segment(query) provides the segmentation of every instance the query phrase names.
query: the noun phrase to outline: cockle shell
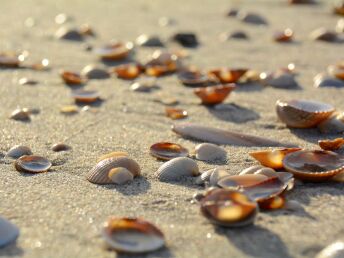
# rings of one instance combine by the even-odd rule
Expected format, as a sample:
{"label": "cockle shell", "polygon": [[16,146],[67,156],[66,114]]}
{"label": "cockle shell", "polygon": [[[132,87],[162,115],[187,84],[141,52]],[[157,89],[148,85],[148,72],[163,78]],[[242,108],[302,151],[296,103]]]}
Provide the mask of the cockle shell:
{"label": "cockle shell", "polygon": [[114,168],[109,171],[108,176],[111,181],[116,184],[124,184],[128,182],[133,180],[134,176],[128,169],[121,167],[116,167],[118,168]]}
{"label": "cockle shell", "polygon": [[333,77],[331,77],[323,73],[320,73],[315,76],[313,80],[314,82],[314,87],[318,88],[319,87],[335,87],[339,88],[344,87],[344,81]]}
{"label": "cockle shell", "polygon": [[63,69],[60,73],[60,75],[63,80],[66,84],[73,85],[79,85],[85,83],[86,81],[81,75],[75,72],[68,71],[64,70]]}
{"label": "cockle shell", "polygon": [[140,64],[136,63],[131,63],[129,64],[124,64],[117,66],[112,70],[117,76],[119,78],[127,80],[131,80],[136,78],[142,73],[144,69]]}
{"label": "cockle shell", "polygon": [[277,114],[281,121],[285,123],[287,126],[297,128],[309,128],[315,126],[330,116],[335,110],[335,109],[332,105],[324,103],[314,101],[302,100],[289,100],[291,101],[278,100],[276,103],[276,110]]}
{"label": "cockle shell", "polygon": [[125,156],[117,156],[119,157],[114,157],[105,159],[97,163],[89,172],[86,177],[89,182],[96,184],[112,184],[113,182],[109,177],[109,173],[112,169],[122,167],[122,168],[126,168],[128,170],[132,173],[134,177],[139,175],[141,170],[137,162],[130,158]]}
{"label": "cockle shell", "polygon": [[191,176],[195,176],[199,175],[199,169],[197,163],[193,160],[189,158],[183,157],[180,157],[172,159],[171,160],[165,163],[158,169],[156,173],[156,177],[161,181],[166,182],[172,182],[181,180],[184,177]]}
{"label": "cockle shell", "polygon": [[342,241],[338,241],[331,244],[324,248],[321,252],[317,254],[315,258],[343,258],[344,256],[344,242]]}
{"label": "cockle shell", "polygon": [[225,160],[227,159],[227,151],[222,148],[214,144],[208,143],[203,143],[196,146],[195,149],[196,158],[200,160],[206,161]]}
{"label": "cockle shell", "polygon": [[6,153],[5,157],[8,158],[18,159],[19,158],[22,156],[27,155],[32,155],[32,152],[30,148],[26,146],[22,145],[15,145]]}
{"label": "cockle shell", "polygon": [[318,141],[318,145],[324,150],[329,150],[331,151],[340,149],[344,143],[344,138],[337,138],[333,140],[320,140]]}
{"label": "cockle shell", "polygon": [[116,151],[112,152],[102,155],[99,159],[98,157],[97,162],[101,162],[100,161],[110,158],[119,157],[125,156],[123,157],[127,157],[130,155],[126,152]]}
{"label": "cockle shell", "polygon": [[317,126],[320,132],[324,134],[333,134],[340,133],[344,132],[344,114],[343,112],[341,113],[336,113],[331,116],[327,119],[322,122]]}
{"label": "cockle shell", "polygon": [[136,218],[110,218],[105,224],[102,230],[102,236],[109,246],[119,252],[132,253],[144,253],[152,251],[159,249],[164,246],[165,242],[163,233],[154,225],[142,219]]}
{"label": "cockle shell", "polygon": [[299,87],[299,85],[295,79],[295,75],[285,71],[278,71],[271,74],[262,73],[260,76],[262,83],[275,88],[293,89]]}
{"label": "cockle shell", "polygon": [[234,83],[238,82],[241,77],[243,77],[248,70],[249,69],[243,68],[233,69],[223,68],[219,68],[217,69],[213,69],[208,72],[209,76],[215,77],[218,80],[222,83]]}
{"label": "cockle shell", "polygon": [[226,85],[211,86],[199,88],[194,89],[194,94],[201,99],[203,105],[215,105],[223,102],[227,97],[236,87],[234,84],[224,84]]}
{"label": "cockle shell", "polygon": [[165,113],[167,117],[169,117],[174,120],[181,119],[183,119],[187,117],[188,116],[188,112],[187,111],[183,109],[175,108],[166,107],[165,109]]}
{"label": "cockle shell", "polygon": [[2,217],[0,217],[0,248],[1,248],[13,242],[18,238],[19,234],[19,229],[13,224],[9,221]]}
{"label": "cockle shell", "polygon": [[19,158],[15,161],[14,165],[17,171],[22,172],[35,173],[39,173],[46,172],[52,165],[52,164],[49,160],[45,158],[40,156],[28,155],[24,155]]}
{"label": "cockle shell", "polygon": [[230,175],[228,171],[224,170],[225,169],[216,168],[211,174],[209,178],[209,185],[212,186],[217,186],[218,181],[225,177]]}

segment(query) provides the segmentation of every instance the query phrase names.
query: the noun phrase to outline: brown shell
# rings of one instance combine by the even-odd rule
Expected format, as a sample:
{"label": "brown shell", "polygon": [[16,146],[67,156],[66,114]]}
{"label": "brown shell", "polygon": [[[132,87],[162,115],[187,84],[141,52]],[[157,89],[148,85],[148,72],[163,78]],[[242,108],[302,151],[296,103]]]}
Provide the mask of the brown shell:
{"label": "brown shell", "polygon": [[75,102],[80,103],[92,103],[98,101],[100,98],[99,94],[97,91],[87,90],[79,89],[81,90],[73,90],[72,93],[72,97],[74,98]]}
{"label": "brown shell", "polygon": [[177,55],[176,55],[172,53],[160,51],[155,51],[152,56],[151,60],[145,64],[145,71],[147,75],[156,77],[164,75],[168,73],[175,72],[177,69],[177,59],[178,59]]}
{"label": "brown shell", "polygon": [[218,69],[214,69],[209,71],[208,74],[215,77],[222,83],[234,83],[238,81],[242,76],[244,76],[248,69],[232,69],[224,68],[220,68]]}
{"label": "brown shell", "polygon": [[276,32],[273,37],[274,41],[279,42],[288,42],[292,41],[294,32],[289,28],[285,29],[286,30]]}
{"label": "brown shell", "polygon": [[283,163],[286,170],[294,175],[295,177],[305,181],[313,181],[315,182],[324,181],[344,171],[344,156],[329,151],[315,150],[302,150],[296,152],[290,153],[284,158]]}
{"label": "brown shell", "polygon": [[337,1],[336,5],[334,6],[333,11],[335,14],[344,16],[344,3],[340,1]]}
{"label": "brown shell", "polygon": [[165,110],[166,116],[169,117],[174,120],[178,119],[182,119],[187,117],[188,115],[187,111],[182,109],[176,108],[170,108],[166,107]]}
{"label": "brown shell", "polygon": [[343,144],[344,146],[344,138],[337,138],[333,140],[320,140],[319,139],[318,144],[323,150],[327,150],[331,151],[340,149]]}
{"label": "brown shell", "polygon": [[52,165],[50,161],[44,157],[32,155],[24,155],[19,158],[15,161],[14,165],[17,171],[21,172],[36,173],[46,172]]}
{"label": "brown shell", "polygon": [[51,147],[52,151],[57,152],[70,150],[71,148],[70,146],[64,143],[58,143],[56,144],[55,144]]}
{"label": "brown shell", "polygon": [[85,79],[78,73],[73,72],[64,70],[60,72],[60,75],[63,80],[66,84],[73,85],[77,85],[85,83]]}
{"label": "brown shell", "polygon": [[328,68],[328,73],[333,76],[341,80],[344,80],[344,62],[340,62],[342,63],[339,63],[335,65],[330,65]]}
{"label": "brown shell", "polygon": [[197,70],[185,70],[178,73],[178,78],[184,85],[193,86],[199,86],[207,84],[209,80],[209,77],[205,74]]}
{"label": "brown shell", "polygon": [[260,162],[261,165],[275,169],[281,169],[283,168],[283,164],[282,162],[285,156],[289,153],[301,150],[301,148],[287,148],[283,149],[276,149],[259,151],[251,152],[248,154]]}
{"label": "brown shell", "polygon": [[95,49],[95,51],[94,52],[104,60],[108,60],[110,61],[117,60],[121,60],[127,58],[132,48],[132,44],[126,43],[128,44],[126,44],[118,42],[117,43],[113,43],[105,46],[101,48]]}
{"label": "brown shell", "polygon": [[117,66],[114,69],[113,67],[113,71],[117,76],[119,78],[127,80],[131,80],[137,78],[143,72],[144,68],[139,64],[133,63],[135,64],[125,64]]}
{"label": "brown shell", "polygon": [[20,61],[18,57],[18,55],[10,53],[0,53],[0,67],[10,68],[14,68],[19,67],[20,63]]}
{"label": "brown shell", "polygon": [[150,148],[150,154],[155,157],[162,160],[170,160],[177,157],[187,157],[189,153],[187,149],[182,146],[178,144],[167,142],[160,142],[153,144]]}
{"label": "brown shell", "polygon": [[274,210],[284,208],[285,204],[286,204],[286,200],[284,196],[280,195],[281,196],[276,196],[271,198],[267,200],[260,201],[258,202],[260,209],[267,210]]}
{"label": "brown shell", "polygon": [[223,102],[227,97],[236,87],[234,84],[225,84],[227,85],[212,86],[201,88],[197,88],[194,90],[194,94],[199,97],[204,105],[215,105]]}
{"label": "brown shell", "polygon": [[302,100],[292,100],[288,101],[278,100],[276,103],[276,111],[278,116],[282,122],[284,122],[287,126],[297,128],[309,128],[315,126],[330,116],[335,110],[335,109],[332,105],[324,103],[312,101]]}

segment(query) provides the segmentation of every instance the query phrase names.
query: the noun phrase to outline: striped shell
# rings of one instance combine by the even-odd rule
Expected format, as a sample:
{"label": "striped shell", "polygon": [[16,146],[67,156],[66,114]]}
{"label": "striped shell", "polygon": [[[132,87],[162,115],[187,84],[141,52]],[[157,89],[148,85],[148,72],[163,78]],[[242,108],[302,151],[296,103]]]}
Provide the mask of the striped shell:
{"label": "striped shell", "polygon": [[7,158],[11,158],[15,159],[19,158],[24,155],[31,155],[32,153],[31,149],[29,147],[21,145],[15,145],[7,152],[5,157]]}
{"label": "striped shell", "polygon": [[227,156],[227,152],[222,148],[214,144],[208,143],[203,143],[196,146],[195,149],[196,158],[200,160],[207,161],[222,160],[226,160]]}
{"label": "striped shell", "polygon": [[109,173],[112,169],[121,167],[125,168],[130,171],[133,175],[134,177],[139,175],[140,173],[140,168],[137,162],[130,158],[125,156],[118,156],[120,157],[116,157],[105,159],[97,163],[89,172],[86,177],[89,182],[96,184],[112,184],[113,182],[109,177]]}
{"label": "striped shell", "polygon": [[189,158],[183,157],[179,157],[171,160],[165,163],[157,170],[156,175],[160,182],[161,181],[165,182],[174,181],[178,181],[187,176],[195,176],[199,175],[199,169],[197,163],[193,160]]}

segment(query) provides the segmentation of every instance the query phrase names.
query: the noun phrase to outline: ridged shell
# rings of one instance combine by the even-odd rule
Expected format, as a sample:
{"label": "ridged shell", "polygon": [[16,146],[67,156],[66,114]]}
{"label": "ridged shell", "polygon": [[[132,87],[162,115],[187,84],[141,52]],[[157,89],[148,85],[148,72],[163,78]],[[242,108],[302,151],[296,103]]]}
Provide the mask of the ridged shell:
{"label": "ridged shell", "polygon": [[13,242],[18,238],[19,234],[19,229],[13,224],[9,221],[2,217],[0,217],[0,248],[1,248]]}
{"label": "ridged shell", "polygon": [[309,128],[315,126],[330,116],[336,109],[331,105],[319,102],[303,100],[292,100],[288,101],[278,100],[276,103],[276,110],[277,114],[281,121],[285,123],[287,126],[297,128]]}
{"label": "ridged shell", "polygon": [[179,157],[171,160],[165,163],[160,167],[156,173],[157,178],[161,181],[165,182],[169,182],[178,181],[187,176],[195,176],[199,175],[199,169],[197,163],[193,160],[189,158],[183,157]]}
{"label": "ridged shell", "polygon": [[17,171],[22,172],[35,173],[39,173],[46,172],[52,165],[52,164],[49,160],[45,158],[40,156],[28,155],[24,155],[15,161],[14,165]]}
{"label": "ridged shell", "polygon": [[202,185],[209,181],[211,174],[218,168],[213,168],[215,169],[211,169],[206,171],[201,172],[201,175],[198,176],[196,180],[196,184],[201,185]]}
{"label": "ridged shell", "polygon": [[97,163],[89,172],[86,177],[89,182],[96,184],[111,184],[113,183],[108,176],[111,169],[121,167],[123,167],[129,170],[134,176],[134,177],[139,175],[140,173],[140,168],[137,162],[132,159],[128,157],[122,156],[118,156],[120,157],[116,157],[105,159]]}
{"label": "ridged shell", "polygon": [[196,158],[200,160],[206,161],[225,160],[227,159],[227,151],[222,148],[214,144],[208,143],[203,143],[196,146],[195,149]]}
{"label": "ridged shell", "polygon": [[11,158],[16,159],[21,157],[22,156],[27,155],[31,155],[32,153],[31,149],[29,147],[21,145],[15,145],[7,152],[5,157],[7,158]]}
{"label": "ridged shell", "polygon": [[117,167],[119,168],[114,168],[109,171],[108,176],[111,181],[116,184],[124,184],[128,182],[133,180],[134,176],[128,169],[121,167]]}
{"label": "ridged shell", "polygon": [[112,152],[102,155],[100,158],[98,158],[97,162],[99,162],[106,159],[111,158],[120,157],[125,156],[123,157],[127,157],[130,155],[126,152],[116,151]]}
{"label": "ridged shell", "polygon": [[331,244],[324,248],[321,252],[317,254],[315,258],[343,258],[344,256],[344,242],[342,241],[338,241],[336,242]]}

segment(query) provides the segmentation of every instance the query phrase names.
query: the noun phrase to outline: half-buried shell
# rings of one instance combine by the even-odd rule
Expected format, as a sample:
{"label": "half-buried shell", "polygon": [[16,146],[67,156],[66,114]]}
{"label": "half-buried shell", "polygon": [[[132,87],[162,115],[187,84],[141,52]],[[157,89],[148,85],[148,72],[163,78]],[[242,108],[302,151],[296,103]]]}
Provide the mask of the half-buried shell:
{"label": "half-buried shell", "polygon": [[63,80],[66,84],[73,85],[79,85],[85,83],[86,80],[79,74],[78,73],[64,70],[60,72],[60,75]]}
{"label": "half-buried shell", "polygon": [[187,149],[180,145],[175,143],[165,142],[154,143],[150,148],[150,154],[155,157],[162,160],[170,160],[174,158],[181,157],[187,157],[189,153]]}
{"label": "half-buried shell", "polygon": [[1,248],[13,242],[18,238],[19,234],[19,229],[13,224],[9,221],[2,217],[0,217],[0,248]]}
{"label": "half-buried shell", "polygon": [[227,85],[211,86],[200,88],[198,88],[194,90],[194,94],[199,97],[204,105],[215,105],[223,102],[227,97],[236,87],[234,84],[225,84]]}
{"label": "half-buried shell", "polygon": [[227,159],[227,151],[222,148],[214,144],[208,143],[203,143],[196,146],[195,149],[196,158],[200,160],[206,161],[225,160]]}
{"label": "half-buried shell", "polygon": [[52,165],[52,164],[49,160],[45,158],[40,156],[28,155],[24,155],[15,161],[14,165],[17,171],[21,172],[36,173],[46,172]]}
{"label": "half-buried shell", "polygon": [[232,69],[224,68],[220,68],[218,69],[214,69],[209,71],[208,73],[210,76],[214,76],[216,78],[222,83],[235,83],[249,70],[244,68]]}
{"label": "half-buried shell", "polygon": [[5,157],[8,158],[18,159],[19,158],[22,156],[27,155],[31,155],[32,153],[31,149],[29,147],[22,145],[15,145],[6,153]]}
{"label": "half-buried shell", "polygon": [[136,218],[110,218],[105,224],[102,230],[102,235],[104,239],[110,247],[119,252],[132,253],[144,253],[156,250],[164,246],[165,242],[163,233],[154,225],[142,219]]}

